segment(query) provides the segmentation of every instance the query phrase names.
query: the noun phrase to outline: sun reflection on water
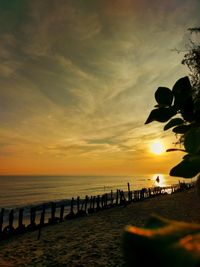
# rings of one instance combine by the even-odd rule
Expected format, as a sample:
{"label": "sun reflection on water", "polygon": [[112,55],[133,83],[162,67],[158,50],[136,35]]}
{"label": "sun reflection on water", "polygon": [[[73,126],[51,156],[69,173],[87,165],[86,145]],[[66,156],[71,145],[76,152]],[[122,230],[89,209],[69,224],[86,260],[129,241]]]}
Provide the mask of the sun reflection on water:
{"label": "sun reflection on water", "polygon": [[152,180],[156,183],[154,183],[154,186],[158,186],[163,187],[167,186],[165,176],[162,174],[155,174],[152,176]]}

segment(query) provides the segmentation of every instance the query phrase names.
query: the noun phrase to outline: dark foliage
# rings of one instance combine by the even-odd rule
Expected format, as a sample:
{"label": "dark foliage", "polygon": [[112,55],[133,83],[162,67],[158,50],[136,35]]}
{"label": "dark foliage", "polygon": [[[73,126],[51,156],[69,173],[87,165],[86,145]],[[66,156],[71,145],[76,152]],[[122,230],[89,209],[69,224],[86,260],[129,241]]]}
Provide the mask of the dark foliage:
{"label": "dark foliage", "polygon": [[176,82],[171,90],[165,87],[159,87],[155,93],[155,99],[157,103],[156,108],[152,110],[145,123],[146,124],[156,121],[164,123],[167,122],[164,127],[164,131],[171,129],[177,135],[179,135],[179,143],[183,145],[185,149],[169,149],[166,151],[173,151],[180,150],[187,153],[179,164],[171,169],[170,175],[187,178],[191,178],[197,175],[200,171],[200,39],[198,42],[198,38],[200,33],[200,28],[189,29],[191,35],[195,34],[197,38],[195,42],[190,39],[190,48],[184,56],[182,63],[188,66],[190,73],[189,77],[187,76],[181,78]]}

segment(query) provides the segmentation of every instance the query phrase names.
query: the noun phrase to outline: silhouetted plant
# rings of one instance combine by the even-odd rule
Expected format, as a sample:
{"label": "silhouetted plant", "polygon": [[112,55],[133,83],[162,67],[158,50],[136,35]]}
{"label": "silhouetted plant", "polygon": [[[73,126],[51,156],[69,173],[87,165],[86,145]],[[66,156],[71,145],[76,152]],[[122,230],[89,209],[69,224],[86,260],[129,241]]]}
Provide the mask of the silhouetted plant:
{"label": "silhouetted plant", "polygon": [[[187,65],[191,71],[190,78],[186,76],[178,80],[171,89],[164,87],[159,87],[155,93],[155,99],[157,103],[147,119],[145,125],[154,121],[165,123],[164,131],[171,129],[176,134],[180,136],[178,143],[182,144],[184,149],[179,149],[175,148],[166,150],[171,151],[180,150],[186,152],[181,162],[170,170],[170,175],[187,178],[191,178],[197,175],[200,171],[200,46],[191,41],[191,47],[184,57],[182,63]],[[143,228],[139,228],[135,226],[129,226],[124,230],[123,241],[124,259],[127,267],[148,265],[151,261],[155,266],[176,267],[191,267],[200,266],[200,255],[199,251],[200,239],[200,224],[188,223],[169,220],[158,216],[152,216]],[[200,34],[200,28],[189,29],[192,33],[196,33]],[[200,175],[196,183],[200,195]]]}
{"label": "silhouetted plant", "polygon": [[190,76],[193,89],[193,94],[195,94],[196,100],[197,98],[199,102],[200,96],[200,42],[198,39],[200,31],[200,27],[196,28],[190,28],[189,31],[191,32],[191,36],[193,33],[197,39],[196,41],[191,39],[190,40],[189,50],[184,56],[182,63],[188,67],[190,71]]}
{"label": "silhouetted plant", "polygon": [[[175,148],[166,150],[169,152],[179,150],[187,153],[181,162],[170,170],[170,175],[187,178],[191,178],[197,175],[200,171],[200,43],[190,40],[191,46],[189,50],[185,55],[182,63],[188,65],[190,72],[190,79],[188,76],[178,79],[171,90],[166,87],[159,87],[155,93],[155,99],[157,103],[144,124],[152,123],[152,121],[156,121],[167,124],[164,127],[164,131],[171,129],[176,134],[180,136],[178,143],[182,144],[185,149],[179,149]],[[193,28],[188,30],[192,33],[200,34],[200,28]]]}

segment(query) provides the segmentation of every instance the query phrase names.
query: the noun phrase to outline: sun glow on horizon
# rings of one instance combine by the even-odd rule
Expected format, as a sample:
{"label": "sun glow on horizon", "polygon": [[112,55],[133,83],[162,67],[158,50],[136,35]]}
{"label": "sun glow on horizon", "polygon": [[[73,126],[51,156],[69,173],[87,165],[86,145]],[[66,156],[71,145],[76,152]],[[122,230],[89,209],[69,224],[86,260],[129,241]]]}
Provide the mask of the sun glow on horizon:
{"label": "sun glow on horizon", "polygon": [[154,174],[152,178],[155,184],[153,185],[163,187],[167,186],[165,176],[162,174]]}
{"label": "sun glow on horizon", "polygon": [[152,153],[156,155],[161,155],[164,151],[165,153],[165,147],[163,143],[161,142],[163,141],[157,140],[155,141],[150,145],[150,149]]}

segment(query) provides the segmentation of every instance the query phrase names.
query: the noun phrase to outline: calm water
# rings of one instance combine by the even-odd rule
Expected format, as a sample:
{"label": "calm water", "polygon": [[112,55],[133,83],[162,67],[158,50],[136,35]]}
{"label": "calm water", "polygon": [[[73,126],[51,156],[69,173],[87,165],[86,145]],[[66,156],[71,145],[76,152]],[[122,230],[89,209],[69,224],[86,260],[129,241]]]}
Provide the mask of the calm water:
{"label": "calm water", "polygon": [[29,206],[51,201],[66,200],[78,196],[82,197],[101,194],[117,189],[127,190],[127,182],[131,184],[131,189],[140,189],[143,187],[150,187],[159,185],[161,186],[165,186],[178,183],[179,180],[183,181],[183,179],[173,178],[166,175],[159,175],[160,179],[159,183],[156,183],[156,178],[158,174],[152,175],[140,176],[124,176],[126,177],[118,176],[69,176],[0,176],[0,208],[4,207],[6,209]]}

